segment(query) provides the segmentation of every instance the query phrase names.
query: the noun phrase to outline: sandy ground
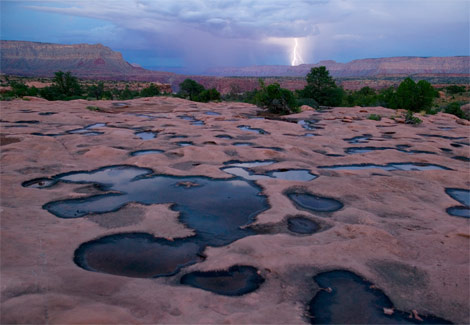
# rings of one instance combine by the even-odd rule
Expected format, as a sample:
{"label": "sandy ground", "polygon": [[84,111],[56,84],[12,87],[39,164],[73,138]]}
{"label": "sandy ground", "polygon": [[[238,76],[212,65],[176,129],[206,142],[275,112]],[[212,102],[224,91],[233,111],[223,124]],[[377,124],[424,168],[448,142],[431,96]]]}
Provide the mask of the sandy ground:
{"label": "sandy ground", "polygon": [[[327,270],[349,270],[363,277],[384,291],[398,309],[434,315],[458,323],[469,323],[469,240],[470,236],[469,219],[449,216],[445,209],[459,204],[444,192],[445,188],[470,189],[469,162],[451,158],[455,156],[470,157],[470,127],[447,113],[423,118],[423,123],[416,127],[396,122],[389,118],[400,113],[384,108],[337,108],[321,113],[309,109],[288,119],[317,119],[320,129],[306,130],[298,124],[286,121],[248,118],[259,110],[253,105],[239,103],[196,103],[174,98],[159,97],[126,101],[127,107],[115,108],[110,101],[90,101],[52,102],[40,100],[1,102],[1,323],[126,323],[139,324],[160,323],[171,324],[194,323],[306,323],[306,305],[319,289],[311,277]],[[207,260],[186,268],[173,277],[139,279],[87,271],[74,264],[73,253],[80,244],[106,235],[139,231],[167,238],[190,236],[193,232],[177,221],[177,213],[169,209],[169,205],[143,205],[134,203],[114,213],[73,219],[58,218],[42,208],[45,203],[62,199],[84,197],[97,192],[92,186],[81,184],[61,184],[45,189],[21,186],[24,181],[71,171],[90,170],[109,165],[126,164],[152,168],[157,173],[173,175],[202,175],[217,178],[231,178],[220,169],[224,162],[232,160],[248,161],[274,159],[276,164],[257,168],[258,172],[284,168],[307,169],[320,177],[308,182],[271,179],[257,181],[268,198],[271,208],[257,216],[256,225],[284,224],[287,216],[302,215],[320,222],[323,231],[309,236],[297,236],[286,230],[243,238],[227,246],[206,248]],[[180,277],[190,271],[226,269],[237,264],[257,267],[265,281],[258,290],[240,297],[227,297],[178,284]],[[318,215],[298,210],[283,192],[294,188],[340,200],[345,207],[328,215]],[[383,165],[391,162],[411,162],[438,164],[452,170],[407,171],[359,170],[325,170],[318,166],[370,163]],[[408,144],[408,149],[432,152],[412,154],[390,149],[359,154],[345,154],[345,148],[363,146],[392,147]],[[97,129],[102,135],[66,134],[71,131],[95,123],[107,123]],[[164,154],[131,157],[130,151],[159,148]],[[351,144],[344,140],[365,134],[373,135],[367,144]],[[136,130],[159,132],[155,139],[143,140],[135,135]],[[264,135],[238,129],[240,124],[270,132]],[[206,125],[193,125],[179,115],[191,115]],[[383,116],[381,122],[366,119],[371,112]],[[180,147],[175,143],[182,140],[192,141],[194,146]],[[85,108],[91,104],[104,110],[96,113]],[[234,146],[233,142],[253,142],[254,146]],[[423,136],[423,134],[465,138],[459,139]],[[172,135],[187,135],[188,139],[173,139]],[[32,134],[65,134],[55,137]],[[230,135],[232,139],[217,138],[221,134]],[[207,115],[208,110],[222,115]],[[301,136],[307,133],[317,134],[310,137]]]}

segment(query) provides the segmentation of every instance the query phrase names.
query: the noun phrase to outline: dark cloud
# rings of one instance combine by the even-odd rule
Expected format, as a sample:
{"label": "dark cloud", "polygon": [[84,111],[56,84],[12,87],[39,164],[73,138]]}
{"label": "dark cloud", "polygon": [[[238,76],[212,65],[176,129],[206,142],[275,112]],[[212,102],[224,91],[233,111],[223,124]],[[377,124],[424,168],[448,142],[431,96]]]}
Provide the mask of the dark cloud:
{"label": "dark cloud", "polygon": [[[100,42],[113,48],[149,53],[149,58],[160,58],[164,61],[178,62],[198,72],[209,66],[220,65],[289,64],[295,37],[299,40],[299,52],[305,62],[315,62],[322,59],[334,59],[340,61],[366,57],[405,55],[464,55],[469,53],[469,2],[465,0],[396,0],[392,1],[370,0],[250,0],[180,0],[176,1],[160,0],[122,0],[27,2],[24,8],[37,13],[45,12],[63,16],[84,18],[102,22],[102,26],[94,26],[88,29],[78,23],[74,30],[61,30],[62,37],[84,42]],[[443,50],[442,43],[449,46],[447,51]]]}

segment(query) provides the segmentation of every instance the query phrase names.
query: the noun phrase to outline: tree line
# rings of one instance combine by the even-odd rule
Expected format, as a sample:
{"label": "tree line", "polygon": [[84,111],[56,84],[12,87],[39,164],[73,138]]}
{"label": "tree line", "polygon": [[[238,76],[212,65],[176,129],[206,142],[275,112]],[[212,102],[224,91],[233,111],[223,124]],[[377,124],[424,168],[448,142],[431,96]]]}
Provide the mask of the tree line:
{"label": "tree line", "polygon": [[[207,89],[201,84],[191,79],[185,79],[179,86],[179,91],[174,96],[200,102],[216,101],[220,100],[249,102],[263,108],[274,114],[288,114],[300,111],[299,106],[306,105],[316,108],[324,106],[350,106],[381,106],[396,109],[400,108],[413,112],[425,112],[429,114],[435,114],[439,110],[464,118],[470,119],[461,109],[461,102],[453,102],[441,108],[433,106],[434,100],[439,97],[438,91],[427,81],[421,80],[416,83],[412,78],[405,78],[397,87],[391,87],[378,91],[369,87],[364,87],[357,91],[346,91],[337,85],[335,81],[324,66],[312,68],[306,76],[306,85],[302,90],[291,91],[281,87],[277,82],[266,86],[261,78],[258,89],[242,93],[233,93],[223,96],[214,88]],[[8,82],[12,90],[2,94],[2,99],[27,96],[39,96],[49,100],[96,99],[115,99],[124,100],[139,97],[149,97],[161,95],[159,88],[153,82],[147,87],[140,90],[135,90],[126,85],[124,89],[105,87],[103,81],[91,85],[83,86],[79,83],[78,79],[69,72],[57,71],[50,86],[39,89],[35,87],[29,87],[21,82],[14,81]],[[465,86],[451,85],[444,89],[447,94],[455,95],[467,92]]]}

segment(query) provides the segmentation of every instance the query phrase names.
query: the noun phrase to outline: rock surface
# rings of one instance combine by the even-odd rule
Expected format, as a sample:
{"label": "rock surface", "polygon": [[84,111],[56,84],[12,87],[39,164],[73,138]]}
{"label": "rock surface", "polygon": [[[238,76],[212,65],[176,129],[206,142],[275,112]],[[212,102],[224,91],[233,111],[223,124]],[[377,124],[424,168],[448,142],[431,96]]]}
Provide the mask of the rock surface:
{"label": "rock surface", "polygon": [[[338,108],[322,111],[309,110],[280,119],[251,119],[259,110],[255,106],[241,103],[196,103],[176,98],[156,97],[126,101],[127,107],[114,107],[111,101],[2,101],[1,145],[1,323],[126,323],[139,324],[162,323],[307,323],[307,304],[320,289],[312,279],[313,275],[332,270],[348,270],[365,278],[383,291],[398,310],[434,315],[458,323],[469,323],[469,219],[449,216],[445,209],[459,204],[445,193],[446,188],[470,189],[469,163],[452,157],[469,155],[469,129],[446,114],[420,117],[424,122],[416,127],[393,121],[399,112],[383,108]],[[73,198],[84,198],[101,192],[90,184],[59,183],[47,188],[21,186],[23,182],[73,171],[85,171],[112,165],[133,165],[152,169],[155,173],[179,176],[205,176],[224,179],[233,177],[221,170],[226,162],[275,160],[272,164],[254,167],[257,174],[274,170],[305,169],[319,177],[310,181],[263,178],[256,181],[268,199],[270,208],[256,216],[255,223],[264,233],[243,238],[225,246],[205,248],[205,261],[184,268],[175,276],[152,279],[131,278],[87,271],[73,264],[74,251],[83,243],[111,234],[141,232],[170,239],[191,236],[194,232],[178,222],[178,213],[169,205],[146,205],[133,203],[115,212],[73,219],[60,219],[41,207],[48,202]],[[179,284],[182,275],[196,271],[226,270],[235,265],[248,265],[256,268],[265,281],[258,290],[239,297],[227,297]],[[298,210],[285,194],[289,191],[300,191],[338,200],[345,205],[342,209],[327,214]],[[355,170],[326,170],[318,166],[357,164],[383,165],[401,162],[436,164],[450,169],[421,171],[369,169]],[[311,235],[295,235],[274,225],[286,224],[287,217],[298,215],[318,223],[322,230]],[[347,155],[346,147],[386,147],[391,149]],[[139,131],[156,132],[156,138],[144,141],[134,134]],[[158,148],[163,153],[131,156],[132,151]],[[100,135],[66,132],[87,127]],[[263,134],[240,129],[240,124],[270,132]],[[312,120],[313,131],[304,129],[298,120]],[[182,134],[194,145],[182,147],[177,144]],[[192,116],[205,125],[193,125],[191,121],[177,116]],[[381,114],[382,121],[367,120],[368,114]],[[90,105],[101,107],[102,112],[92,112],[85,108]],[[235,146],[236,142],[251,142],[252,146]]]}

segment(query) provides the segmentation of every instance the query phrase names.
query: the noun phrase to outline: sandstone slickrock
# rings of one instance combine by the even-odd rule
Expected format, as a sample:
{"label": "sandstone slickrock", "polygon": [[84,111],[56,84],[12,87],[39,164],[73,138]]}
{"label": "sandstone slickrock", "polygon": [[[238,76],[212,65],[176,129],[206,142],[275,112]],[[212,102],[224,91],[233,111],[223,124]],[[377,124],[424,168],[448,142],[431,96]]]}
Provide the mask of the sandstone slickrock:
{"label": "sandstone slickrock", "polygon": [[[445,210],[458,204],[445,192],[447,188],[468,190],[470,186],[469,162],[451,158],[457,156],[469,157],[469,129],[446,114],[419,117],[424,121],[418,126],[386,122],[398,112],[383,108],[335,108],[321,112],[310,110],[282,119],[249,119],[260,110],[253,105],[241,103],[196,103],[168,96],[126,101],[126,108],[114,108],[111,101],[2,101],[1,142],[1,217],[0,221],[1,323],[132,323],[136,324],[173,323],[308,323],[308,303],[320,289],[313,280],[314,275],[333,270],[347,270],[374,284],[391,300],[396,309],[409,313],[415,309],[420,316],[431,314],[456,323],[469,323],[469,220],[447,214]],[[155,175],[192,176],[226,179],[233,178],[222,169],[235,160],[239,162],[268,161],[273,163],[249,167],[254,174],[269,174],[273,171],[306,170],[319,177],[308,181],[289,180],[270,177],[255,180],[271,207],[257,215],[253,227],[267,230],[220,247],[205,247],[200,262],[184,268],[174,276],[150,279],[121,276],[87,271],[74,264],[74,251],[84,243],[119,234],[144,233],[171,241],[194,235],[194,230],[178,221],[179,213],[171,203],[148,205],[132,202],[118,210],[79,218],[60,219],[41,207],[52,201],[87,198],[108,193],[105,188],[88,183],[53,182],[53,176],[74,171],[89,171],[108,166],[125,165],[151,169]],[[239,297],[228,297],[180,284],[181,277],[187,273],[226,270],[235,265],[254,267],[265,280],[258,289]],[[326,213],[299,210],[285,193],[302,193],[339,200],[344,206],[340,210]],[[327,170],[317,167],[354,164],[382,165],[408,162],[446,166],[448,170]],[[299,216],[319,223],[322,231],[301,235],[286,230],[288,217]],[[398,147],[419,151],[412,155],[400,150],[374,150],[365,153],[345,154],[346,147]],[[306,137],[303,126],[292,121],[316,121],[315,137]],[[143,140],[135,136],[136,129],[156,132],[156,138]],[[92,125],[101,134],[68,133]],[[194,145],[181,147],[173,136],[186,136]],[[129,155],[137,150],[161,150],[160,154]],[[184,115],[203,121],[202,126],[177,117]],[[269,132],[262,134],[241,130],[240,125]],[[382,115],[382,121],[368,120],[369,113]],[[103,111],[95,112],[85,109],[90,105],[102,107]],[[181,191],[192,191],[191,184],[181,183]],[[350,123],[342,123],[343,116],[351,116]],[[219,116],[207,115],[207,111],[218,112]],[[36,123],[16,123],[22,121],[40,121]],[[237,147],[240,142],[252,144]]]}

